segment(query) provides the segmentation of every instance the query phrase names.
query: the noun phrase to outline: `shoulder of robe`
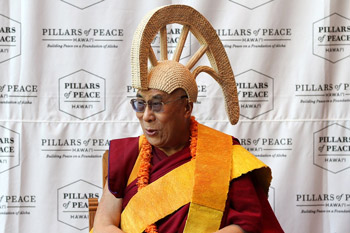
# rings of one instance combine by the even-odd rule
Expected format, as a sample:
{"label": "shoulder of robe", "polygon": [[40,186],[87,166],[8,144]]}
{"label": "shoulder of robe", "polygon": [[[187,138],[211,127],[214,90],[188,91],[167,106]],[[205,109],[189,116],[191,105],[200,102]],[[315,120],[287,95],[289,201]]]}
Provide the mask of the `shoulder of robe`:
{"label": "shoulder of robe", "polygon": [[245,174],[249,173],[253,173],[254,182],[257,182],[262,187],[266,194],[267,194],[272,179],[271,170],[268,166],[240,145],[233,145],[232,161],[231,180],[235,179]]}

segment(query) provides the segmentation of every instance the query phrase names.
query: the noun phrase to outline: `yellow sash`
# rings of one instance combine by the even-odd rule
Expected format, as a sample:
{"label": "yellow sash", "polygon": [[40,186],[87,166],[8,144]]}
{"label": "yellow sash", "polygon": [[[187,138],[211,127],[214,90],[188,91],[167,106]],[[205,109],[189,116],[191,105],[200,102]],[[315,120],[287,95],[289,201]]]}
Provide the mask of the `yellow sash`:
{"label": "yellow sash", "polygon": [[214,232],[219,229],[222,217],[225,207],[230,180],[232,153],[232,137],[200,124],[198,126],[198,133],[194,181],[194,186],[187,221],[184,230],[185,233],[193,233]]}
{"label": "yellow sash", "polygon": [[121,227],[124,232],[130,233],[143,232],[148,225],[152,224],[170,214],[181,207],[185,204],[190,202],[193,188],[193,179],[189,179],[194,173],[194,160],[193,160],[175,169],[152,183],[142,189],[131,199],[121,215]]}
{"label": "yellow sash", "polygon": [[[238,145],[232,146],[232,137],[200,124],[198,124],[198,137],[196,159],[186,163],[178,167],[144,188],[132,197],[121,216],[121,226],[122,230],[128,233],[134,233],[143,232],[147,225],[152,224],[177,210],[185,204],[190,203],[190,208],[184,232],[213,232],[219,229],[226,201],[230,180],[255,169],[264,168],[260,173],[263,186],[267,192],[271,180],[270,171],[267,166],[242,147]],[[129,183],[136,178],[140,163],[136,162],[129,178]]]}

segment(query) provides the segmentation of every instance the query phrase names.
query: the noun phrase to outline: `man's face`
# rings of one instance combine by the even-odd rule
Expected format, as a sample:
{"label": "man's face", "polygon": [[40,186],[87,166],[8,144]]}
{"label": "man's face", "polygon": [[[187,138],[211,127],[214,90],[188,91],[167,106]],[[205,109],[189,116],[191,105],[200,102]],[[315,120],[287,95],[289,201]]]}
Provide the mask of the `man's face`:
{"label": "man's face", "polygon": [[186,93],[181,89],[176,90],[170,94],[155,89],[151,89],[146,91],[139,91],[137,94],[137,98],[145,101],[161,102],[174,101],[163,105],[163,112],[153,112],[148,105],[144,112],[136,112],[136,115],[140,122],[144,134],[151,145],[155,146],[164,151],[168,151],[169,149],[178,147],[183,145],[185,138],[185,142],[189,139],[185,137],[189,134],[189,128],[188,121],[191,115],[192,107],[188,108],[187,98],[182,98]]}

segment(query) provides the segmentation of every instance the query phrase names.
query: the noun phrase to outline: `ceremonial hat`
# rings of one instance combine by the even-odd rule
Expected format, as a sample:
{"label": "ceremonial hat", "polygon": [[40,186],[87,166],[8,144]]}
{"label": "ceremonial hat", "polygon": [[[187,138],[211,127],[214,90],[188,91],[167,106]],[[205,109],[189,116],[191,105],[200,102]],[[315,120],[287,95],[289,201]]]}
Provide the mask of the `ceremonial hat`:
{"label": "ceremonial hat", "polygon": [[[203,72],[208,74],[216,80],[222,89],[225,99],[226,110],[231,124],[237,124],[239,117],[239,106],[238,102],[237,89],[234,76],[227,54],[215,30],[205,17],[192,7],[184,5],[168,5],[153,10],[146,15],[136,29],[132,42],[131,55],[132,87],[140,90],[157,89],[163,91],[169,94],[176,89],[181,88],[187,93],[189,101],[196,102],[198,94],[196,79],[199,74]],[[182,28],[172,60],[168,60],[167,27],[169,24],[182,24]],[[179,63],[189,32],[191,32],[200,44],[199,48],[185,64]],[[160,38],[160,59],[157,58],[152,47],[152,42],[158,34]],[[205,54],[208,59],[211,66],[203,65],[196,65]]]}

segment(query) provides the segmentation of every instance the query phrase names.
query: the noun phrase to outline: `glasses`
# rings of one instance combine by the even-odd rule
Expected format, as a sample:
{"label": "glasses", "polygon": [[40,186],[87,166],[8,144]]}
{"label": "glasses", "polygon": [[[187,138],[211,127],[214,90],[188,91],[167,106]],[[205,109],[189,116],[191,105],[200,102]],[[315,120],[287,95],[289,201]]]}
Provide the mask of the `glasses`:
{"label": "glasses", "polygon": [[164,110],[164,105],[166,105],[166,104],[180,100],[184,98],[186,98],[188,97],[184,95],[177,99],[168,101],[166,102],[150,100],[148,101],[147,102],[141,99],[131,99],[130,104],[131,104],[133,109],[137,112],[143,113],[145,110],[147,105],[153,112],[158,113],[163,112]]}

